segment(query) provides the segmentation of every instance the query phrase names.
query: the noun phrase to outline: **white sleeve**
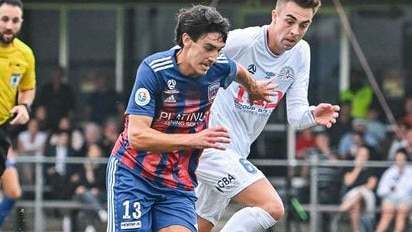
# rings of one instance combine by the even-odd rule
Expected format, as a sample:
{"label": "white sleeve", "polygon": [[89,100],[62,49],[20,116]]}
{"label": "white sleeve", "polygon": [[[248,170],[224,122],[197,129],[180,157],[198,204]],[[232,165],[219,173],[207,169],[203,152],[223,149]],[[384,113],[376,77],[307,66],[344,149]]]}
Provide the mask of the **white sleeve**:
{"label": "white sleeve", "polygon": [[297,129],[302,129],[317,125],[316,124],[314,117],[312,113],[314,106],[309,107],[308,96],[309,75],[310,71],[310,49],[308,44],[304,43],[301,50],[300,57],[299,57],[302,62],[298,72],[295,80],[291,87],[287,91],[286,95],[287,115],[288,121],[290,125]]}
{"label": "white sleeve", "polygon": [[391,177],[393,172],[392,173],[392,168],[390,168],[385,171],[380,179],[377,189],[377,195],[380,197],[384,197],[388,194],[390,193],[392,184],[388,181],[392,179]]}

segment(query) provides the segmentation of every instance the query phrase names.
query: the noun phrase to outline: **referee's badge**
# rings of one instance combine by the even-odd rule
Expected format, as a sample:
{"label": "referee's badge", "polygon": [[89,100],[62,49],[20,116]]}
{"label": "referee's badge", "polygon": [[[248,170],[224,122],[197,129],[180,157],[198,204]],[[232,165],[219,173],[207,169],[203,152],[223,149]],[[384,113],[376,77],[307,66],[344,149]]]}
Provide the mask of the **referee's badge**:
{"label": "referee's badge", "polygon": [[136,104],[140,106],[144,106],[148,104],[150,100],[150,95],[147,89],[145,88],[140,88],[136,91],[135,96],[135,100]]}
{"label": "referee's badge", "polygon": [[17,73],[13,73],[11,76],[10,85],[12,88],[16,88],[17,87],[19,83],[21,78],[21,74]]}

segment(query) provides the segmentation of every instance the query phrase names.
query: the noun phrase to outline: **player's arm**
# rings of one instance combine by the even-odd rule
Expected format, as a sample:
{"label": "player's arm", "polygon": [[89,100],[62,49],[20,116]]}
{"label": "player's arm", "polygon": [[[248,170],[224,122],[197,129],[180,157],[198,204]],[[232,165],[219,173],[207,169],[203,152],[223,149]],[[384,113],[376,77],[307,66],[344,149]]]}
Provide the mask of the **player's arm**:
{"label": "player's arm", "polygon": [[276,87],[273,83],[273,78],[269,79],[265,81],[256,81],[252,75],[246,70],[246,68],[241,65],[237,63],[237,73],[235,79],[236,83],[237,82],[246,88],[248,92],[249,97],[249,101],[252,103],[255,101],[259,100],[263,100],[268,102],[272,102],[271,101],[270,95],[271,96],[277,95],[275,91]]}
{"label": "player's arm", "polygon": [[19,90],[18,95],[17,105],[13,107],[10,113],[16,116],[13,119],[10,123],[11,124],[23,124],[27,123],[30,118],[30,108],[34,100],[35,96],[35,88],[31,89],[25,90]]}
{"label": "player's arm", "polygon": [[225,149],[219,143],[230,143],[229,136],[226,128],[222,127],[217,127],[209,128],[193,134],[169,134],[161,132],[151,128],[150,126],[152,122],[152,117],[137,115],[129,115],[128,136],[131,148],[135,150],[146,150],[156,152],[166,152],[175,150],[194,149],[203,149],[208,148]]}

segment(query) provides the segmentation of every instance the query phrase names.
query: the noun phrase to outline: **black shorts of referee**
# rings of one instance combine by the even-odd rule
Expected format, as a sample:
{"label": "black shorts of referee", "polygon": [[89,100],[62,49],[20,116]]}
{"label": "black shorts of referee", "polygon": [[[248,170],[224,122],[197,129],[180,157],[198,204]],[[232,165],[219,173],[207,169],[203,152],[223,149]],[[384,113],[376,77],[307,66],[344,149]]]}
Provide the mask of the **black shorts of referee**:
{"label": "black shorts of referee", "polygon": [[0,177],[1,177],[5,170],[6,164],[6,160],[8,151],[9,147],[10,149],[11,143],[9,128],[10,127],[8,121],[1,125],[0,126]]}

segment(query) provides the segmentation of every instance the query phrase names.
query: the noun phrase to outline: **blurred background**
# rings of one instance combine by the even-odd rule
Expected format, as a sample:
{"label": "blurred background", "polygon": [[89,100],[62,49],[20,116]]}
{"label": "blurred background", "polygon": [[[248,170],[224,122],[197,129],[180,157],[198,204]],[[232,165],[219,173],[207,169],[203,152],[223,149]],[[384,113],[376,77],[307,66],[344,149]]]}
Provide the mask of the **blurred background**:
{"label": "blurred background", "polygon": [[[36,59],[38,94],[34,105],[35,133],[44,132],[47,138],[41,146],[35,149],[27,149],[18,138],[21,133],[29,130],[29,126],[14,129],[15,140],[14,145],[19,165],[24,194],[13,215],[9,215],[1,231],[85,231],[87,225],[73,224],[82,214],[82,208],[71,195],[60,198],[51,192],[48,168],[57,162],[48,148],[58,143],[62,131],[70,132],[68,141],[76,152],[67,162],[74,165],[82,165],[95,153],[99,153],[97,163],[104,164],[113,143],[123,126],[122,116],[140,61],[150,54],[173,47],[175,16],[179,8],[198,3],[210,5],[211,1],[135,0],[69,1],[25,0],[24,23],[19,37],[33,48]],[[278,225],[276,231],[321,231],[321,213],[331,215],[330,221],[336,220],[325,231],[349,229],[350,220],[337,214],[340,196],[326,208],[318,202],[319,188],[311,189],[317,181],[316,167],[335,167],[339,169],[353,166],[351,146],[345,151],[340,145],[341,138],[359,124],[364,126],[362,134],[371,133],[374,139],[369,145],[375,153],[370,165],[382,171],[394,162],[389,155],[392,144],[405,138],[404,134],[412,124],[411,96],[412,82],[412,2],[405,0],[343,0],[339,2],[324,0],[321,7],[304,39],[310,43],[312,55],[309,100],[311,104],[326,102],[342,105],[342,121],[334,131],[323,128],[314,128],[304,131],[295,131],[287,125],[284,102],[278,106],[264,131],[253,145],[250,157],[272,181],[290,209],[287,215]],[[232,29],[270,24],[270,13],[275,5],[275,0],[219,0],[217,9],[232,22]],[[339,165],[309,159],[308,151],[316,147],[315,137],[319,134],[328,134],[330,141],[329,148],[341,156]],[[370,95],[353,97],[362,88],[369,89]],[[385,131],[377,135],[375,127],[367,127],[376,123]],[[104,231],[105,220],[99,222],[96,231]],[[305,175],[301,174],[304,166],[315,167]],[[307,198],[299,196],[302,187],[309,187],[309,191],[303,194]],[[297,200],[303,208],[301,212],[291,200]],[[93,150],[91,144],[99,144],[100,151]],[[342,23],[346,16],[349,22],[346,28]],[[377,209],[377,219],[381,215]]]}

